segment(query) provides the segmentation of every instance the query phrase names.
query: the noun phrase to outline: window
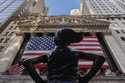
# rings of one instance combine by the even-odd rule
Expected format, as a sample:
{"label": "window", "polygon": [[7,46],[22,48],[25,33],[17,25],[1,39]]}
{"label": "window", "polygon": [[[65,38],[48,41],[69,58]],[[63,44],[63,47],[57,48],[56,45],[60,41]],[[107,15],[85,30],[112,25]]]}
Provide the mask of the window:
{"label": "window", "polygon": [[123,37],[120,37],[122,41],[125,41],[125,37],[121,36]]}
{"label": "window", "polygon": [[2,52],[4,48],[4,46],[0,46],[0,52]]}
{"label": "window", "polygon": [[1,38],[0,41],[0,43],[5,39],[3,38]]}
{"label": "window", "polygon": [[115,30],[118,35],[120,32],[119,30]]}
{"label": "window", "polygon": [[125,31],[123,30],[120,31],[123,33],[125,33]]}

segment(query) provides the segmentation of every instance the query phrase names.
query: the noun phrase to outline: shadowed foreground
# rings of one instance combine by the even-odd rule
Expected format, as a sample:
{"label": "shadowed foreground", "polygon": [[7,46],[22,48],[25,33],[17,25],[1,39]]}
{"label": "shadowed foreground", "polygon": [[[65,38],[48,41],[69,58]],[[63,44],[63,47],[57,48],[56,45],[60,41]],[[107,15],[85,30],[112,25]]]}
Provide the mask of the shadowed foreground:
{"label": "shadowed foreground", "polygon": [[[0,83],[34,83],[30,77],[28,76],[8,76],[4,75],[6,76],[3,75],[1,76],[0,77]],[[96,78],[90,81],[89,83],[125,83],[125,76],[121,77],[123,76],[118,77],[114,76],[116,77],[110,76],[105,76],[107,77],[102,77]],[[43,77],[44,79],[46,78],[44,77]]]}

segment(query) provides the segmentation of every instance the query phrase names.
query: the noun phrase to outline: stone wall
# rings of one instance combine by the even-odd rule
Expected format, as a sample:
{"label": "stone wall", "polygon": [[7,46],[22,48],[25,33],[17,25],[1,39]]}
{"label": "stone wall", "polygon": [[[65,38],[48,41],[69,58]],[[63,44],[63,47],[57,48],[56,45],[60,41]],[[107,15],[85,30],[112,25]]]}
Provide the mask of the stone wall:
{"label": "stone wall", "polygon": [[[1,75],[0,78],[0,83],[36,83],[34,82],[33,82],[29,76],[5,76]],[[90,83],[125,83],[125,76],[116,77],[115,75],[115,77],[111,76],[107,76],[105,77],[101,77],[93,79]],[[45,78],[44,76],[43,78]]]}

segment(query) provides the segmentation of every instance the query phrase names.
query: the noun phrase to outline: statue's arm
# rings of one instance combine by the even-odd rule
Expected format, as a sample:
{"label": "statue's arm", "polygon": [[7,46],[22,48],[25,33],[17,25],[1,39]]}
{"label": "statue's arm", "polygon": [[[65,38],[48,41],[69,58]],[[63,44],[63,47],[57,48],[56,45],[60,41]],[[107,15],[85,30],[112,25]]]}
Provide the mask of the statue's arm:
{"label": "statue's arm", "polygon": [[32,65],[39,63],[44,62],[42,63],[47,63],[48,61],[48,57],[45,55],[35,58],[24,60],[23,59],[22,63],[31,77],[36,83],[45,83],[45,81],[43,81],[43,80],[40,76],[36,71],[34,66]]}
{"label": "statue's arm", "polygon": [[84,82],[82,83],[88,83],[88,81],[90,81],[96,74],[103,64],[105,60],[106,59],[102,56],[94,54],[88,53],[78,52],[78,57],[81,58],[91,60],[93,61],[93,63],[92,67],[88,73],[82,77],[80,77],[80,81],[79,79],[80,83]]}

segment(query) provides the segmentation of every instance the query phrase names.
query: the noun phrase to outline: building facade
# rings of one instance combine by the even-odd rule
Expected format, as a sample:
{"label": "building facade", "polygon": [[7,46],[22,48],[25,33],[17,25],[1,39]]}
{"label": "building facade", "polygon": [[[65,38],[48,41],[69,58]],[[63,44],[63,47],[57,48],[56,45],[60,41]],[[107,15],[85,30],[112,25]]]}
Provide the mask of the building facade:
{"label": "building facade", "polygon": [[30,14],[35,14],[42,15],[46,15],[47,9],[45,6],[45,4],[44,0],[27,0],[29,7],[28,11],[29,11]]}
{"label": "building facade", "polygon": [[9,24],[11,20],[15,19],[16,17],[20,17],[26,15],[32,14],[47,15],[44,13],[42,13],[46,11],[47,13],[47,8],[45,8],[44,1],[45,0],[0,0],[0,25],[1,29],[0,31],[1,33],[3,29]]}
{"label": "building facade", "polygon": [[112,15],[125,14],[125,8],[124,7],[125,5],[123,0],[81,0],[81,4],[80,7],[81,5],[81,10],[82,14],[83,14],[87,15],[85,14],[90,15],[88,14],[93,15]]}
{"label": "building facade", "polygon": [[[73,16],[65,16],[53,17],[45,16],[43,15],[47,15],[47,8],[45,8],[44,1],[42,0],[27,0],[21,5],[27,4],[24,6],[20,6],[22,11],[19,11],[16,15],[21,18],[18,20],[12,21],[7,27],[1,34],[0,45],[1,51],[0,49],[0,54],[5,56],[0,56],[0,72],[4,72],[5,71],[10,67],[13,62],[15,58],[20,58],[16,56],[19,55],[23,55],[24,48],[28,39],[28,37],[27,37],[22,34],[18,33],[18,30],[26,35],[28,33],[35,33],[35,35],[41,33],[39,34],[45,33],[52,32],[54,33],[58,28],[59,27],[71,27],[75,30],[77,31],[81,31],[92,32],[92,34],[97,32],[104,32],[105,34],[104,38],[108,46],[108,51],[109,49],[112,55],[113,56],[111,56],[115,62],[115,63],[119,68],[120,71],[125,72],[124,55],[124,49],[125,43],[124,45],[125,37],[125,30],[124,28],[125,24],[124,17],[120,16],[121,17],[113,17],[112,19],[112,16],[123,15],[124,13],[124,0],[119,0],[115,1],[111,0],[81,0],[80,6],[81,6],[80,12],[76,11],[73,11],[72,15],[78,15],[78,17],[77,16],[71,17]],[[97,78],[91,81],[90,83],[95,83],[99,82],[110,83],[116,82],[117,83],[123,83],[125,82],[125,78],[123,77],[118,77],[118,79],[114,73],[115,77],[113,77],[113,73],[110,71],[105,73],[108,73],[103,76],[102,74],[103,78]],[[25,83],[34,82],[27,76],[15,76],[17,77],[11,76],[1,75],[0,78],[0,82],[2,83],[6,83],[10,82],[15,83],[13,82],[20,83]],[[85,16],[85,18],[79,17],[80,14],[85,15],[97,15],[97,20],[89,19]],[[34,16],[21,17],[22,15],[32,14]],[[16,71],[13,72],[13,67],[10,72],[12,73],[17,73],[21,71],[16,72]],[[106,17],[106,19],[102,18],[100,19],[99,16],[106,16]],[[109,21],[111,23],[110,28],[108,25]],[[112,34],[112,35],[108,33],[109,29]],[[17,32],[15,33],[14,31],[16,28]],[[31,34],[31,38],[35,36]],[[11,1],[9,0],[5,0],[5,2],[7,1]],[[107,17],[109,14],[110,16],[111,17]],[[20,1],[22,0],[18,0],[16,1]],[[104,21],[100,21],[100,20],[102,20]],[[15,1],[17,0],[12,0]],[[110,29],[107,28],[109,27]]]}
{"label": "building facade", "polygon": [[[40,5],[42,2],[43,4],[45,3],[41,0],[40,0],[34,4],[34,2],[32,2],[36,0],[9,0],[0,0],[0,36],[1,34],[0,39],[0,56],[1,54],[0,61],[0,70],[1,68],[0,72],[2,72],[6,71],[8,67],[12,64],[20,47],[21,47],[21,44],[19,44],[23,41],[23,37],[19,37],[16,39],[15,31],[16,29],[17,28],[11,26],[16,26],[16,24],[13,24],[12,20],[14,20],[18,17],[21,17],[31,14],[30,10],[34,10],[31,12],[34,12],[36,10],[41,12],[34,13],[37,15],[43,14],[44,5]],[[14,44],[16,45],[11,45],[12,42],[18,42],[16,43]],[[12,50],[13,48],[13,52]],[[33,6],[34,5],[34,8]]]}
{"label": "building facade", "polygon": [[10,21],[11,20],[16,17],[19,16],[21,16],[26,10],[27,12],[26,8],[25,10],[26,2],[25,0],[0,0],[0,29],[1,27],[0,33],[6,26],[7,25],[8,25]]}
{"label": "building facade", "polygon": [[[111,53],[111,56],[113,59],[118,68],[118,70],[122,72],[123,73],[125,73],[125,66],[123,57],[124,58],[125,58],[124,54],[125,54],[124,42],[125,36],[125,27],[124,29],[125,25],[125,0],[81,0],[81,5],[80,5],[81,7],[80,8],[82,15],[89,15],[95,17],[96,19],[108,21],[111,23],[109,29],[110,27],[110,32],[113,34],[107,35],[109,34],[105,34],[105,39]],[[97,19],[96,17],[97,15]],[[105,18],[102,18],[103,17]]]}

